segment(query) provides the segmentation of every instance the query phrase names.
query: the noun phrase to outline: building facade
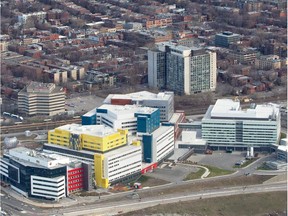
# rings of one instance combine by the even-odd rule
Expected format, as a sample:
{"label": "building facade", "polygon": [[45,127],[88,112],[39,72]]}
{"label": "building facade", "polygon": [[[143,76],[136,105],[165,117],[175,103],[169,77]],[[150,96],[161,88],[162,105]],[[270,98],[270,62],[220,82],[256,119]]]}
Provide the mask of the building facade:
{"label": "building facade", "polygon": [[130,105],[134,104],[140,106],[155,108],[158,108],[160,111],[160,121],[162,122],[169,121],[172,116],[174,112],[174,93],[165,91],[166,92],[161,92],[157,94],[148,92],[149,91],[140,91],[142,92],[138,92],[127,94],[111,94],[107,96],[103,103],[105,104],[120,105]]}
{"label": "building facade", "polygon": [[228,48],[231,44],[236,43],[240,41],[240,36],[239,34],[235,34],[231,32],[227,31],[220,33],[215,35],[215,46],[225,47]]}
{"label": "building facade", "polygon": [[156,163],[154,162],[160,163],[165,159],[172,155],[174,152],[174,127],[172,126],[162,126],[150,134],[143,134],[142,138],[143,146],[143,161],[147,163]]}
{"label": "building facade", "polygon": [[245,49],[241,50],[241,49],[239,50],[234,50],[230,52],[229,53],[229,57],[230,57],[234,60],[235,60],[239,63],[252,65],[255,64],[255,61],[258,56],[259,56],[259,52],[257,50],[253,49]]}
{"label": "building facade", "polygon": [[33,82],[18,93],[18,108],[19,112],[28,115],[48,115],[50,116],[65,112],[65,92],[54,84],[50,83],[41,83]]}
{"label": "building facade", "polygon": [[275,105],[270,104],[266,105],[259,105],[251,104],[250,108],[246,110],[241,110],[240,103],[239,101],[235,101],[228,99],[219,99],[214,106],[210,106],[202,120],[202,138],[207,141],[210,146],[223,150],[228,149],[242,150],[249,147],[254,147],[256,150],[268,148],[277,143],[280,135],[281,125],[279,108]]}
{"label": "building facade", "polygon": [[[78,190],[91,190],[91,179],[87,177],[91,168],[88,164],[79,162],[80,161],[75,160],[55,154],[42,153],[22,147],[17,147],[19,148],[10,149],[9,152],[4,154],[3,158],[1,158],[0,169],[1,180],[11,183],[11,188],[23,195],[27,197],[32,197],[50,199],[58,200],[69,195],[71,193]],[[73,178],[77,176],[77,179]]]}
{"label": "building facade", "polygon": [[148,50],[148,60],[149,58],[148,65],[148,71],[154,71],[148,77],[148,79],[149,87],[157,89],[165,89],[166,72],[166,60],[165,53],[158,50]]}
{"label": "building facade", "polygon": [[142,107],[135,105],[123,105],[125,106],[105,104],[96,109],[96,124],[101,125],[105,125],[114,129],[118,128],[128,130],[129,135],[140,133],[149,133],[153,131],[160,126],[160,113],[159,109],[155,108],[146,107]]}
{"label": "building facade", "polygon": [[276,55],[268,55],[266,56],[260,56],[260,57],[255,59],[255,67],[258,69],[262,70],[279,69],[281,68],[281,59]]}
{"label": "building facade", "polygon": [[138,176],[141,174],[142,164],[142,152],[140,143],[139,141],[134,144],[126,146],[116,151],[109,152],[104,154],[95,154],[94,156],[95,162],[94,166],[95,172],[95,178],[97,186],[104,187],[102,188],[107,188],[112,184]]}
{"label": "building facade", "polygon": [[184,94],[188,95],[208,91],[215,91],[216,87],[216,52],[206,51],[205,49],[196,47],[188,47],[171,43],[158,43],[158,51],[148,51],[148,83],[151,88],[162,87],[164,82],[165,88],[173,91],[178,94]]}
{"label": "building facade", "polygon": [[127,144],[127,137],[128,131],[126,130],[119,129],[116,131],[106,126],[102,125],[94,125],[84,126],[76,124],[70,124],[68,125],[64,125],[49,131],[48,134],[48,143],[67,147],[71,149],[78,150],[90,150],[103,153],[104,152],[123,146]]}

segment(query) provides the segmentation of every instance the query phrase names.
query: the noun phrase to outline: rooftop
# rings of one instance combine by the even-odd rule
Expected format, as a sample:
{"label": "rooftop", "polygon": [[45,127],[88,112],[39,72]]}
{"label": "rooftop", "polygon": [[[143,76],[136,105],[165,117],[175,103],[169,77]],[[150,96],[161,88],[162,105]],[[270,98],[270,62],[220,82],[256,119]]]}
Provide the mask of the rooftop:
{"label": "rooftop", "polygon": [[278,146],[278,150],[288,152],[288,146]]}
{"label": "rooftop", "polygon": [[237,34],[227,31],[221,33],[215,34],[220,36],[231,37],[239,36],[241,35]]}
{"label": "rooftop", "polygon": [[27,87],[27,92],[31,93],[31,92],[35,93],[33,92],[47,92],[51,93],[55,88],[55,84],[51,83],[43,83],[35,82],[31,82]]}
{"label": "rooftop", "polygon": [[111,103],[111,99],[131,99],[132,101],[136,101],[153,100],[168,100],[175,94],[172,92],[161,92],[157,94],[146,91],[139,91],[141,92],[137,92],[128,94],[111,94],[107,96],[103,103]]}
{"label": "rooftop", "polygon": [[108,110],[108,112],[109,114],[114,116],[116,119],[120,119],[128,117],[128,116],[133,117],[135,113],[144,114],[151,114],[157,110],[158,108],[143,107],[135,105],[127,105],[121,106],[123,105],[117,105],[105,104],[96,109],[98,110],[99,109],[103,110]]}
{"label": "rooftop", "polygon": [[127,152],[130,151],[137,149],[141,149],[141,146],[127,145],[125,146],[124,146],[120,148],[118,148],[115,150],[110,151],[106,153],[104,153],[105,157],[111,157],[117,155],[122,155]]}
{"label": "rooftop", "polygon": [[23,147],[18,147],[9,150],[9,155],[13,157],[17,160],[21,161],[21,162],[31,166],[37,166],[49,168],[56,168],[70,163],[71,162],[70,158],[66,157],[56,154],[50,154],[39,152]]}
{"label": "rooftop", "polygon": [[158,128],[153,132],[152,131],[153,136],[157,137],[161,135],[162,134],[163,134],[172,127],[174,128],[174,126],[161,126]]}
{"label": "rooftop", "polygon": [[83,115],[83,117],[88,117],[92,116],[96,114],[96,109],[93,109]]}
{"label": "rooftop", "polygon": [[[66,124],[68,125],[61,126],[55,129],[56,131],[56,129],[68,131],[73,134],[84,134],[94,136],[104,137],[118,132],[116,131],[111,128],[104,125],[90,125],[72,124]],[[53,129],[52,131],[54,131]]]}
{"label": "rooftop", "polygon": [[250,120],[248,119],[259,120],[275,120],[275,119],[279,114],[279,106],[274,104],[267,104],[261,105],[251,104],[249,109],[243,110],[242,110],[240,106],[240,102],[235,100],[227,99],[218,99],[215,104],[213,107],[213,105],[209,107],[203,119],[215,119],[219,118],[228,119],[243,119]]}

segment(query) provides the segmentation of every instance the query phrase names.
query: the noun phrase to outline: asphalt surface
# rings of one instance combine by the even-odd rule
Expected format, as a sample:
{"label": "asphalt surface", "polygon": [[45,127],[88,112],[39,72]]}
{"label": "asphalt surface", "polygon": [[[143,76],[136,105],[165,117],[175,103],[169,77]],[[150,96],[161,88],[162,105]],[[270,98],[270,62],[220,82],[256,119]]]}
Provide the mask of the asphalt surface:
{"label": "asphalt surface", "polygon": [[[94,213],[98,215],[112,215],[121,211],[134,210],[162,203],[170,203],[181,200],[190,200],[199,198],[201,196],[205,198],[216,196],[225,196],[237,193],[251,193],[264,192],[266,189],[270,191],[275,190],[286,190],[288,185],[280,183],[266,184],[262,184],[254,188],[254,186],[247,186],[247,188],[251,188],[251,190],[246,190],[246,188],[238,187],[236,189],[223,187],[216,190],[210,190],[188,194],[184,192],[181,194],[174,194],[159,196],[163,190],[174,187],[177,185],[187,185],[195,183],[193,182],[210,181],[216,179],[223,179],[243,175],[248,172],[252,174],[263,174],[263,171],[256,170],[257,167],[265,161],[269,160],[275,156],[273,154],[261,158],[244,168],[238,169],[238,171],[230,175],[214,177],[189,181],[179,181],[164,185],[162,185],[145,189],[146,190],[151,190],[155,193],[155,197],[147,197],[140,200],[142,201],[124,198],[136,192],[131,191],[115,194],[102,196],[100,200],[97,196],[89,197],[80,197],[75,199],[65,198],[58,203],[49,202],[49,201],[38,202],[25,198],[14,191],[10,188],[2,188],[2,194],[5,194],[1,198],[1,203],[2,209],[10,215],[54,215],[80,215]],[[286,172],[272,171],[267,174],[282,174]],[[141,189],[138,193],[141,195]],[[9,195],[4,191],[8,191]],[[141,202],[141,206],[139,206],[139,202]]]}
{"label": "asphalt surface", "polygon": [[112,203],[106,204],[99,206],[100,205],[95,205],[89,209],[85,206],[81,206],[76,209],[68,208],[63,215],[68,216],[93,215],[104,215],[106,216],[111,215],[115,215],[121,212],[122,213],[140,209],[154,206],[160,204],[167,204],[182,201],[186,201],[199,199],[203,199],[215,197],[227,196],[241,194],[259,193],[275,191],[287,191],[287,187],[286,183],[276,183],[278,184],[273,184],[262,186],[264,185],[256,185],[243,187],[243,186],[238,187],[226,188],[222,188],[204,191],[202,192],[197,192],[190,194],[185,194],[178,196],[157,198],[155,199],[150,197],[145,199],[137,200],[132,200],[127,202],[119,201],[116,203]]}

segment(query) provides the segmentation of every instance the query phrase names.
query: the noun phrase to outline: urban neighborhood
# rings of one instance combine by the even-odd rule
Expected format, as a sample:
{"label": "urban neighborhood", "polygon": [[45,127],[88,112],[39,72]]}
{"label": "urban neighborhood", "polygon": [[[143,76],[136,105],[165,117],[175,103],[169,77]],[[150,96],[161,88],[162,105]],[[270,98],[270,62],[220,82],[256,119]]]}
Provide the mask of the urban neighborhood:
{"label": "urban neighborhood", "polygon": [[1,5],[1,29],[0,40],[1,62],[1,154],[0,158],[1,202],[1,215],[124,215],[244,215],[287,215],[287,1],[281,0],[165,0],[2,0]]}

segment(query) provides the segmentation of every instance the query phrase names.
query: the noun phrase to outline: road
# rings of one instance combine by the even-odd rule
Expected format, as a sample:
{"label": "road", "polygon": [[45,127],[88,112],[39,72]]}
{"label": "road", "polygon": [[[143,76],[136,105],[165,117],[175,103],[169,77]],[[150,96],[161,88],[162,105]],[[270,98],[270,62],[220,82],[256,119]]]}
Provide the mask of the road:
{"label": "road", "polygon": [[1,203],[2,209],[10,215],[16,216],[31,215],[43,216],[52,215],[76,216],[85,215],[108,215],[116,215],[120,212],[127,212],[136,210],[161,204],[175,203],[175,202],[201,199],[242,194],[259,193],[275,191],[287,191],[287,185],[285,181],[281,183],[277,183],[253,185],[246,186],[228,187],[207,190],[189,193],[184,192],[180,194],[174,195],[174,194],[163,196],[160,198],[157,196],[138,199],[117,199],[113,201],[103,200],[98,200],[91,203],[85,203],[59,208],[53,208],[53,204],[50,208],[41,208],[29,205],[23,202],[19,201],[8,195],[2,196]]}
{"label": "road", "polygon": [[[241,194],[258,193],[276,191],[287,191],[287,187],[286,183],[276,184],[264,185],[256,185],[244,187],[242,186],[238,187],[226,188],[222,188],[205,191],[197,192],[190,194],[185,194],[178,196],[166,197],[160,198],[162,199],[149,197],[149,198],[138,200],[118,201],[115,203],[103,203],[99,205],[95,204],[87,209],[88,206],[83,206],[73,207],[66,209],[63,215],[67,216],[90,215],[115,215],[119,212],[127,212],[144,208],[154,206],[160,204],[164,204],[173,203],[181,201],[185,201],[217,197],[234,195]],[[141,202],[141,205],[138,204]],[[59,211],[62,212],[62,210]]]}
{"label": "road", "polygon": [[[18,195],[18,200],[13,197],[12,195],[18,194],[10,189],[9,188],[11,196],[6,194],[2,199],[2,206],[4,210],[12,215],[35,215],[35,211],[39,215],[60,215],[66,213],[63,215],[82,215],[78,212],[80,211],[86,214],[90,212],[102,214],[109,212],[117,213],[118,211],[139,209],[139,200],[127,199],[130,196],[135,192],[131,191],[115,194],[103,196],[99,199],[98,197],[76,197],[78,200],[70,200],[67,197],[65,202],[55,203],[47,202],[50,204],[44,203],[34,202]],[[199,199],[199,197],[205,198],[219,196],[223,196],[240,193],[242,187],[242,193],[252,193],[263,192],[266,190],[284,190],[284,187],[282,183],[264,184],[258,185],[256,189],[254,186],[247,186],[247,190],[243,190],[243,186],[234,188],[235,187],[220,188],[198,192],[179,192],[165,195],[161,195],[162,191],[170,188],[174,188],[180,185],[192,185],[197,182],[210,181],[217,179],[223,179],[238,176],[242,176],[249,171],[252,174],[264,174],[257,170],[256,169],[258,165],[268,160],[275,155],[269,155],[259,159],[246,167],[239,170],[233,174],[229,175],[186,181],[175,182],[146,189],[141,190],[137,193],[141,197],[141,192],[152,191],[155,196],[151,197],[142,197],[141,200],[141,208],[148,207],[153,205],[163,203],[175,202],[181,200],[188,200]],[[282,172],[277,172],[277,174],[284,173]],[[267,173],[271,175],[276,173]],[[225,190],[225,194],[221,192]],[[257,188],[262,188],[259,191]],[[46,209],[41,208],[46,206]],[[268,188],[264,190],[262,190],[263,188]],[[113,207],[111,211],[111,206]]]}

